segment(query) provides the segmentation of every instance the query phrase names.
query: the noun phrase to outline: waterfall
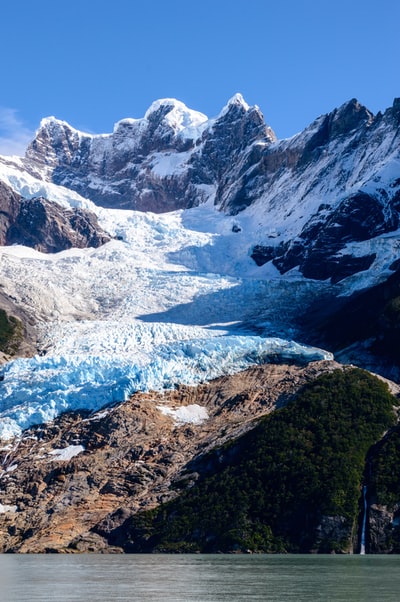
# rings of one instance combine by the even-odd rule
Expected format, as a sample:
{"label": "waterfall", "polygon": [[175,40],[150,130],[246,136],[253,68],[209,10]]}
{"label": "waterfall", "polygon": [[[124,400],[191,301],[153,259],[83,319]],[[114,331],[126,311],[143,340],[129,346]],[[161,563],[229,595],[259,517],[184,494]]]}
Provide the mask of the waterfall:
{"label": "waterfall", "polygon": [[365,484],[363,487],[363,492],[364,510],[361,535],[360,550],[360,555],[365,555],[366,553],[365,544],[366,536],[366,532],[367,510],[367,487]]}

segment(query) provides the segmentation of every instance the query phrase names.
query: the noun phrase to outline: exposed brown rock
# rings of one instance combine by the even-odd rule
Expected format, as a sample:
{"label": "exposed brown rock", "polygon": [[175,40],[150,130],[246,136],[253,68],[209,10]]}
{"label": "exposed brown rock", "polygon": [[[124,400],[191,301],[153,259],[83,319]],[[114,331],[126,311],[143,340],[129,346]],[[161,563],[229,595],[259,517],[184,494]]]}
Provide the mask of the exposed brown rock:
{"label": "exposed brown rock", "polygon": [[96,215],[87,210],[72,208],[64,208],[55,203],[43,198],[26,199],[15,193],[7,185],[0,181],[0,245],[8,245],[19,244],[31,247],[42,252],[57,252],[74,247],[80,248],[91,247],[98,247],[110,240],[110,236],[99,226]]}
{"label": "exposed brown rock", "polygon": [[[299,387],[323,372],[337,368],[339,364],[321,361],[302,367],[283,365],[263,365],[195,387],[180,386],[174,390],[157,393],[137,393],[129,401],[93,415],[65,414],[51,424],[35,427],[26,431],[21,439],[12,441],[0,451],[2,470],[0,481],[0,503],[5,511],[0,514],[0,551],[5,552],[47,552],[118,551],[107,546],[106,535],[139,510],[151,508],[176,496],[181,473],[188,463],[218,445],[251,429],[258,418],[287,403]],[[210,417],[201,424],[179,424],[159,410],[159,406],[175,408],[194,404],[205,407]],[[80,445],[85,449],[67,461],[58,458],[51,451]],[[186,482],[196,482],[197,474],[185,475]]]}
{"label": "exposed brown rock", "polygon": [[[0,290],[0,310],[5,311],[8,316],[13,316],[19,320],[21,328],[21,337],[18,341],[18,348],[14,351],[13,356],[32,356],[36,351],[36,340],[37,336],[33,318],[24,312],[19,305],[16,305],[11,298]],[[0,351],[0,365],[5,362],[9,361],[12,357],[11,354]]]}

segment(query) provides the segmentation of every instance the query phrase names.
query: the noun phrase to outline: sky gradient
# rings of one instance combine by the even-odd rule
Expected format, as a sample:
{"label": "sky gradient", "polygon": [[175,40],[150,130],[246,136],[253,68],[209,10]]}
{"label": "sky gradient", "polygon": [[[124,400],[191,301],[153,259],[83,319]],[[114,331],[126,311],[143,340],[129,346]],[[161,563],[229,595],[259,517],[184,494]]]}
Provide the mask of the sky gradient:
{"label": "sky gradient", "polygon": [[355,97],[375,113],[392,105],[393,99],[400,94],[400,55],[399,44],[400,0],[334,0],[206,0],[154,0],[150,2],[131,0],[74,0],[55,2],[51,0],[5,1],[2,7],[0,123],[0,154],[20,153],[39,125],[41,118],[51,115],[68,122],[76,128],[93,133],[110,133],[116,121],[126,117],[142,117],[151,103],[158,98],[174,97],[211,117],[216,116],[232,95],[240,91],[249,104],[257,104],[279,138],[291,136],[305,127],[318,116]]}

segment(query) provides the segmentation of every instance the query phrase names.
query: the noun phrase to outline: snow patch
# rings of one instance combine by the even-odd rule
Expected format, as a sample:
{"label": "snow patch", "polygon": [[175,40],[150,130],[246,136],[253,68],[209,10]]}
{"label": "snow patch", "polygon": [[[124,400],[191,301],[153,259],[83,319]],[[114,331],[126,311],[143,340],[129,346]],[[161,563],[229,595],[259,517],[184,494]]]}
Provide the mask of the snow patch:
{"label": "snow patch", "polygon": [[105,410],[103,411],[97,412],[93,414],[93,415],[86,419],[82,420],[82,422],[85,422],[98,421],[108,416],[110,412],[109,410]]}
{"label": "snow patch", "polygon": [[154,159],[152,162],[152,170],[155,175],[161,178],[171,176],[184,169],[187,168],[187,163],[190,158],[191,154],[187,152],[185,153],[156,153],[153,155]]}
{"label": "snow patch", "polygon": [[168,407],[162,406],[157,406],[161,413],[165,415],[173,418],[176,424],[184,424],[188,423],[197,425],[201,424],[209,418],[208,412],[206,408],[197,404],[191,404],[193,405],[184,406],[173,409]]}
{"label": "snow patch", "polygon": [[24,170],[23,165],[21,161],[9,162],[4,162],[0,160],[0,179],[10,186],[16,192],[25,198],[30,199],[37,197],[43,197],[60,205],[67,208],[70,207],[88,209],[95,212],[96,207],[94,203],[75,192],[67,188],[34,177]]}
{"label": "snow patch", "polygon": [[86,450],[82,445],[71,445],[67,447],[60,449],[55,449],[49,452],[49,456],[50,455],[54,456],[53,461],[67,461],[71,459]]}
{"label": "snow patch", "polygon": [[10,513],[14,513],[17,512],[18,506],[4,505],[0,503],[0,514],[4,514],[10,512]]}

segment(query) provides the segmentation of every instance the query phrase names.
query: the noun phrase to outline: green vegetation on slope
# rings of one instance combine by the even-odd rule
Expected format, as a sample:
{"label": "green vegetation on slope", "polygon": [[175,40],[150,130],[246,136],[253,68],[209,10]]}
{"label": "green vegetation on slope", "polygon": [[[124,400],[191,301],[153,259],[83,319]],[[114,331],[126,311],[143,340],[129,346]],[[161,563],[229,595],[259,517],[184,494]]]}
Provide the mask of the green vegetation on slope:
{"label": "green vegetation on slope", "polygon": [[[182,492],[177,499],[154,510],[136,515],[114,534],[114,542],[131,552],[191,552],[242,551],[248,549],[265,552],[308,552],[312,550],[323,552],[348,550],[351,546],[354,526],[358,517],[361,484],[368,450],[395,421],[393,406],[396,400],[389,392],[386,385],[365,371],[353,369],[323,375],[305,387],[290,405],[262,419],[253,430],[221,449],[213,451],[203,462],[205,469],[195,486]],[[324,517],[332,517],[330,530],[324,530]]]}
{"label": "green vegetation on slope", "polygon": [[22,332],[22,324],[17,318],[8,315],[4,310],[0,309],[0,351],[13,356],[17,351],[21,343],[23,335]]}
{"label": "green vegetation on slope", "polygon": [[400,463],[400,427],[396,427],[377,445],[372,454],[370,470],[371,474],[370,479],[371,495],[376,498],[379,504],[387,506],[389,510],[393,510],[394,506],[400,502],[400,473],[399,469]]}
{"label": "green vegetation on slope", "polygon": [[400,512],[400,426],[396,426],[374,447],[370,455],[368,475],[368,488],[370,501],[376,504],[380,507],[386,508],[388,512],[394,512],[397,518],[392,526],[384,530],[384,537],[386,537],[386,545],[388,550],[394,553],[400,553],[400,524],[399,520]]}

